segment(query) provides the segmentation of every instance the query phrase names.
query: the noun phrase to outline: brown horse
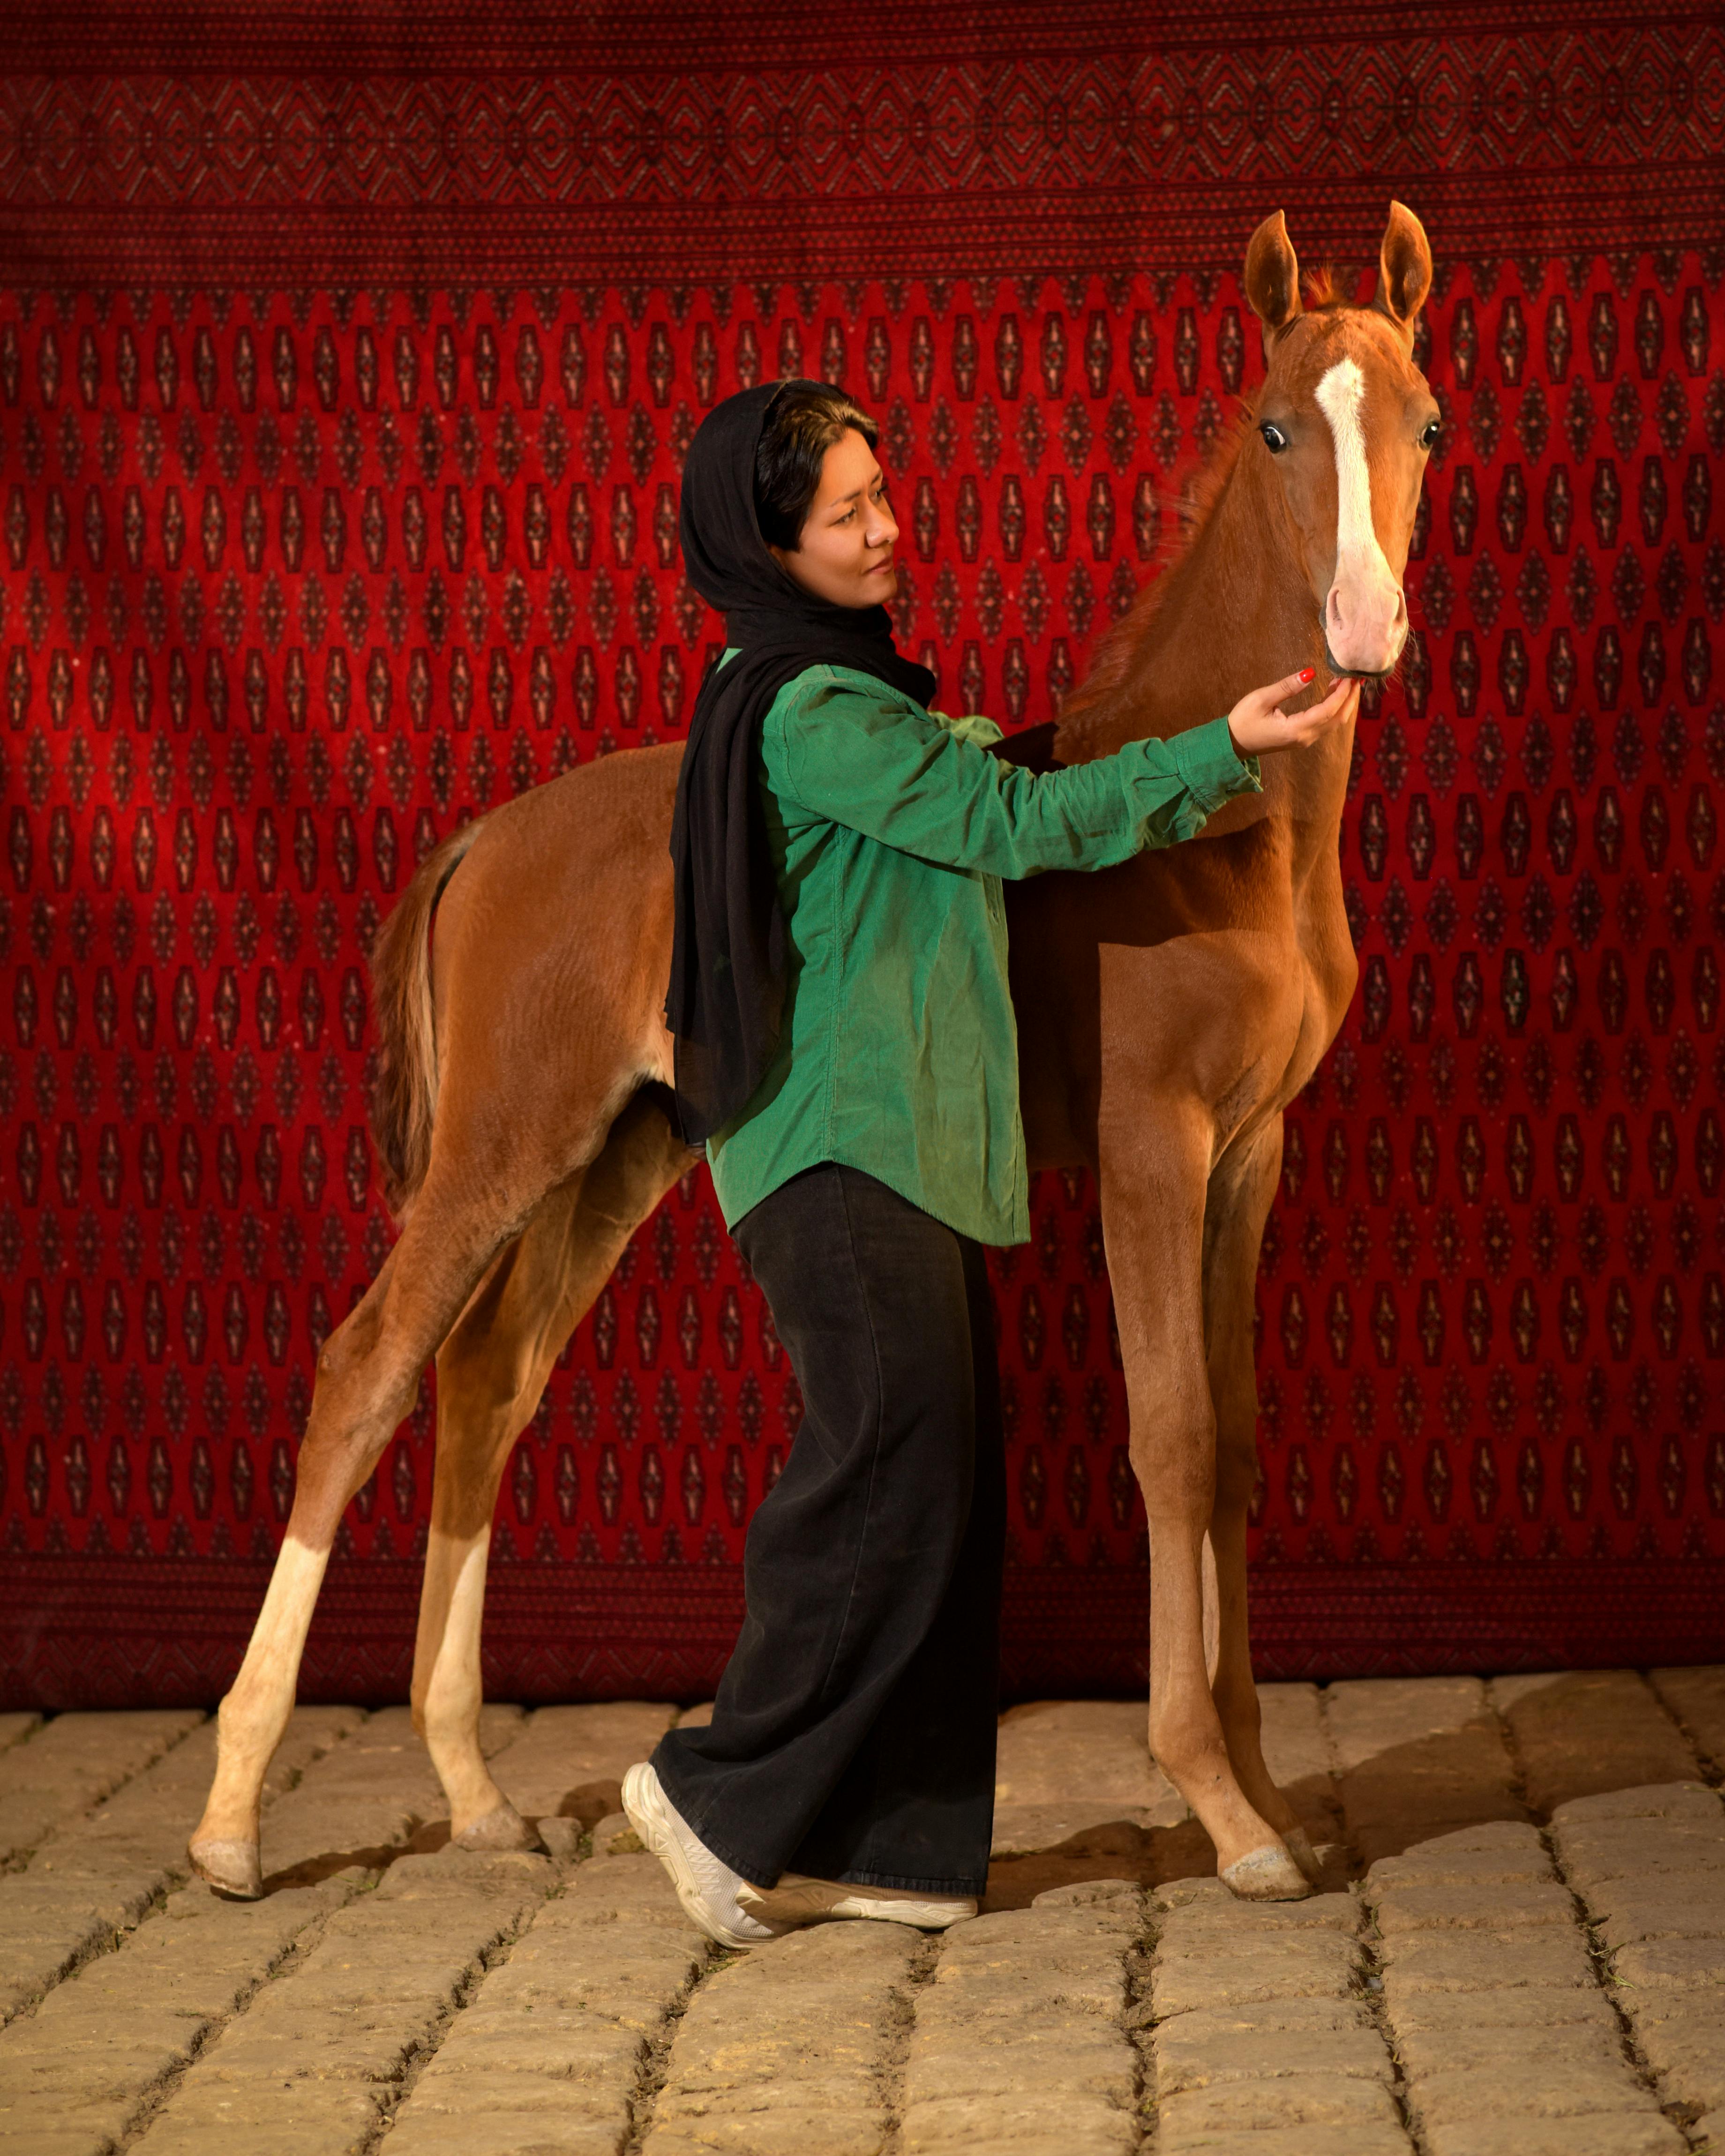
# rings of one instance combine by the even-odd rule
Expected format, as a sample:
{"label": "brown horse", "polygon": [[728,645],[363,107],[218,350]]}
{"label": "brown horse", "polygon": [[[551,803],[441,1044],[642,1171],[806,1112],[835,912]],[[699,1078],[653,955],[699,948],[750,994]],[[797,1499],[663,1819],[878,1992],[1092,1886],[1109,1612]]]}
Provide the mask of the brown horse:
{"label": "brown horse", "polygon": [[[466,1847],[521,1846],[531,1836],[481,1758],[479,1641],[489,1537],[500,1474],[561,1350],[633,1234],[692,1162],[666,1113],[673,1050],[661,1015],[673,922],[668,839],[681,748],[672,743],[591,763],[462,829],[429,856],[382,930],[374,961],[382,1055],[377,1136],[403,1231],[372,1286],[321,1353],[288,1532],[247,1655],[219,1713],[219,1766],[190,1855],[199,1874],[230,1895],[259,1892],[259,1789],[290,1712],[305,1633],[339,1519],[409,1408],[428,1358],[437,1357],[438,1438],[433,1514],[412,1683],[414,1712],[450,1802],[453,1836]],[[1151,1749],[1212,1837],[1230,1885],[1255,1898],[1305,1893],[1312,1852],[1263,1762],[1247,1633],[1244,1522],[1255,1471],[1253,1286],[1261,1232],[1280,1169],[1282,1111],[1333,1040],[1357,978],[1337,859],[1353,729],[1267,762],[1262,793],[1230,801],[1194,840],[1096,874],[1052,873],[1008,887],[1012,997],[1019,1019],[1023,1113],[1029,1167],[1087,1166],[1096,1176],[1129,1396],[1132,1455],[1150,1521]],[[1308,311],[1281,213],[1257,229],[1245,257],[1245,295],[1264,325],[1267,376],[1189,548],[1119,628],[1042,748],[1070,764],[1204,720],[1296,666],[1379,676],[1395,666],[1407,629],[1400,581],[1437,409],[1409,355],[1431,261],[1418,220],[1393,203],[1369,308],[1320,292]],[[1035,761],[1034,734],[1008,752]]]}

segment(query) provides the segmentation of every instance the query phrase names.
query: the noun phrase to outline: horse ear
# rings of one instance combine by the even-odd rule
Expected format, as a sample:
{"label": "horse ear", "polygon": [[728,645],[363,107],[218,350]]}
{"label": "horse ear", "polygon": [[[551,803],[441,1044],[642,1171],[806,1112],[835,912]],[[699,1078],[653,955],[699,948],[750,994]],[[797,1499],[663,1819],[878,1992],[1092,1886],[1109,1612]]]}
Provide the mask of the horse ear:
{"label": "horse ear", "polygon": [[1432,259],[1427,237],[1419,218],[1399,202],[1392,200],[1380,253],[1379,279],[1372,304],[1411,337],[1413,323],[1430,293],[1432,280]]}
{"label": "horse ear", "polygon": [[1284,213],[1280,208],[1258,226],[1249,244],[1245,264],[1244,289],[1247,300],[1263,324],[1267,344],[1279,336],[1301,311],[1297,260],[1287,234]]}

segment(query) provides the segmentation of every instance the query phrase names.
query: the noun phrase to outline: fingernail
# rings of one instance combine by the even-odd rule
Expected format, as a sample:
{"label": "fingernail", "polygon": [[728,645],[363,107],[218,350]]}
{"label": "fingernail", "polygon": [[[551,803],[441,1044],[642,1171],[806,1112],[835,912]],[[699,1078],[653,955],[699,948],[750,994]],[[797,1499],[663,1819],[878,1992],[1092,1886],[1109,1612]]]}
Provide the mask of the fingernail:
{"label": "fingernail", "polygon": [[1312,681],[1315,677],[1315,669],[1309,667],[1301,670],[1299,676],[1300,680],[1304,683]]}

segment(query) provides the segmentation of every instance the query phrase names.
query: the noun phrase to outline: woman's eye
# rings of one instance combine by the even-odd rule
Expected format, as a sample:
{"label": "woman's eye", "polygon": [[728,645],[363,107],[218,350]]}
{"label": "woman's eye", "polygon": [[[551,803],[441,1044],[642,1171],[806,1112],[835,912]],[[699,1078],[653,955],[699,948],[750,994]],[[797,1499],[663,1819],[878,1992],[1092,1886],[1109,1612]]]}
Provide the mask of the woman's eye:
{"label": "woman's eye", "polygon": [[1423,429],[1418,438],[1420,446],[1429,451],[1435,445],[1440,431],[1440,422],[1434,418]]}
{"label": "woman's eye", "polygon": [[1266,421],[1260,424],[1259,429],[1261,437],[1272,454],[1281,454],[1289,445],[1288,439],[1282,430],[1273,423]]}

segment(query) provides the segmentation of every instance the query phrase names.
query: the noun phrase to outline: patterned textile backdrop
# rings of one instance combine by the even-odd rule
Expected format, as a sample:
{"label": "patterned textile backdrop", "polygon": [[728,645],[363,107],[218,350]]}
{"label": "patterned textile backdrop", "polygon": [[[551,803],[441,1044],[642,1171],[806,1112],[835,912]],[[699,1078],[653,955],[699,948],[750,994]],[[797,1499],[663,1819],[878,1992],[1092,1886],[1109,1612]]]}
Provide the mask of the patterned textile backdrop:
{"label": "patterned textile backdrop", "polygon": [[[1175,536],[1183,491],[1261,370],[1238,267],[1251,227],[1280,204],[1307,265],[1337,258],[1363,294],[1392,193],[1425,218],[1439,266],[1420,352],[1445,413],[1409,570],[1416,631],[1400,679],[1363,712],[1342,851],[1363,982],[1340,1042],[1289,1119],[1284,1187],[1262,1256],[1255,1597],[1261,1666],[1289,1675],[1719,1654],[1725,1527],[1720,986],[1725,718],[1714,660],[1725,586],[1715,495],[1725,424],[1718,171],[1725,51],[1711,11],[1570,3],[1510,35],[1491,8],[1360,8],[1291,42],[1290,10],[901,6],[853,28],[798,0],[757,8],[747,44],[717,10],[530,6],[494,28],[371,7],[156,5],[16,8],[0,108],[0,1537],[6,1704],[213,1698],[234,1666],[287,1512],[316,1355],[390,1245],[367,1141],[367,950],[418,860],[457,823],[588,759],[679,735],[718,629],[680,579],[675,518],[680,458],[714,399],[776,371],[841,381],[878,412],[910,565],[899,627],[953,708],[1042,721]],[[700,1172],[668,1198],[578,1331],[506,1476],[494,1542],[488,1677],[506,1697],[700,1692],[721,1666],[737,1616],[742,1535],[797,1425],[797,1384]],[[1018,1690],[1141,1681],[1146,1561],[1094,1190],[1083,1173],[1041,1175],[1031,1245],[993,1256],[1014,1493],[1007,1678]],[[348,1515],[306,1667],[309,1693],[386,1698],[403,1690],[433,1460],[430,1389]]]}

